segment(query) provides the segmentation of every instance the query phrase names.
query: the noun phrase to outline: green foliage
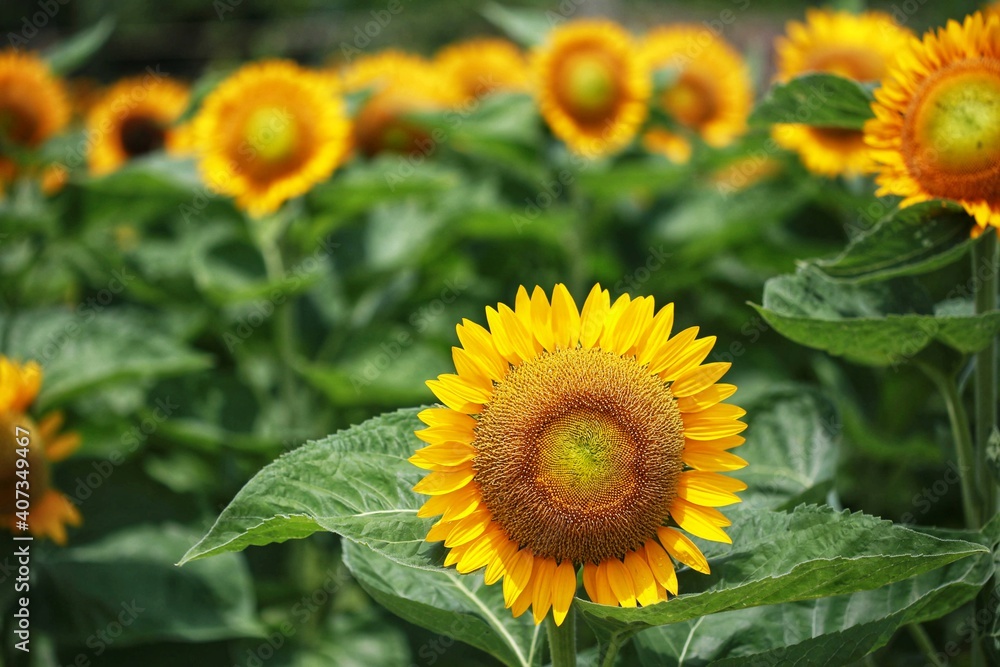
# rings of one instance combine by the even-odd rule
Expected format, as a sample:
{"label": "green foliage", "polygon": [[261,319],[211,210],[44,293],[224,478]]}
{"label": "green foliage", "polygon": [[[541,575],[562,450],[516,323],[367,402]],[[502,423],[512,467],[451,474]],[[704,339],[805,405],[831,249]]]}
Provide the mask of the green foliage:
{"label": "green foliage", "polygon": [[750,123],[759,126],[780,123],[796,123],[822,127],[860,130],[866,121],[874,116],[869,106],[873,98],[870,89],[852,80],[826,73],[815,73],[801,76],[782,84],[776,84],[755,107],[750,117]]}

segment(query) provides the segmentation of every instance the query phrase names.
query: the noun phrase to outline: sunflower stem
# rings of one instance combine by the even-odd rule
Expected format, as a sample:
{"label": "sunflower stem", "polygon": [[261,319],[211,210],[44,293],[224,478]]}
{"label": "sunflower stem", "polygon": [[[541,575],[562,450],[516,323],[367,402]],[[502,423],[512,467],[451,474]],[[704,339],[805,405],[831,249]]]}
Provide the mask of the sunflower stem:
{"label": "sunflower stem", "polygon": [[576,618],[575,611],[571,608],[561,625],[556,625],[552,613],[547,616],[546,623],[550,652],[551,663],[552,667],[576,667]]}
{"label": "sunflower stem", "polygon": [[[976,355],[974,387],[975,403],[976,468],[981,504],[980,518],[983,525],[993,517],[997,510],[997,485],[994,480],[988,456],[989,443],[997,424],[997,358],[996,337]],[[973,246],[972,255],[973,282],[975,286],[975,315],[987,313],[997,309],[998,276],[997,235],[995,228],[989,227]]]}
{"label": "sunflower stem", "polygon": [[917,646],[923,654],[926,659],[928,664],[934,667],[943,667],[944,663],[938,658],[938,653],[925,629],[918,622],[907,626],[909,633]]}
{"label": "sunflower stem", "polygon": [[980,519],[978,497],[976,489],[977,476],[974,466],[975,456],[972,438],[969,428],[969,420],[954,379],[930,364],[917,362],[917,366],[921,368],[936,385],[946,405],[955,446],[961,484],[961,493],[966,527],[977,531],[981,524]]}

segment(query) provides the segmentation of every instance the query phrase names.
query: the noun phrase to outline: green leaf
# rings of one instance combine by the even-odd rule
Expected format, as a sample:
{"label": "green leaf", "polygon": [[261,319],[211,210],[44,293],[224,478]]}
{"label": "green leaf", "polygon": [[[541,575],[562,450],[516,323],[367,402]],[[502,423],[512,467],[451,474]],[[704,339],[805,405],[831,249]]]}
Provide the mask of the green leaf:
{"label": "green leaf", "polygon": [[416,512],[423,501],[411,489],[425,473],[405,460],[422,444],[412,433],[424,425],[415,417],[420,410],[415,408],[382,415],[318,441],[312,441],[272,462],[251,479],[223,512],[212,528],[181,560],[181,564],[211,555],[241,550],[251,545],[261,545],[305,537],[319,530],[335,532],[368,546],[397,562],[431,569],[442,561],[443,547],[423,542],[432,520],[416,518]]}
{"label": "green leaf", "polygon": [[746,506],[774,509],[790,509],[805,502],[822,503],[832,485],[837,463],[840,421],[835,406],[824,394],[808,387],[790,385],[767,392],[748,405],[746,444],[733,452],[749,461],[749,465],[733,474],[748,484],[747,491],[740,494]]}
{"label": "green leaf", "polygon": [[[851,664],[886,644],[895,632],[903,626],[939,618],[972,600],[989,578],[992,568],[990,554],[977,554],[915,577],[874,590],[815,600],[757,607],[645,630],[636,636],[635,642],[642,664],[656,667],[714,665],[734,667],[747,664],[806,664],[817,667],[832,667]],[[983,540],[978,534],[952,531],[951,536],[973,541]]]}
{"label": "green leaf", "polygon": [[747,508],[730,512],[732,546],[711,544],[705,550],[713,572],[709,576],[687,570],[679,574],[681,595],[666,603],[643,608],[612,607],[581,600],[576,601],[587,620],[607,629],[661,625],[683,622],[719,612],[840,595],[877,588],[939,568],[964,558],[988,551],[984,546],[959,539],[940,538],[859,513],[837,512],[825,507],[801,506],[788,514]]}
{"label": "green leaf", "polygon": [[118,621],[127,627],[115,641],[116,646],[163,640],[199,642],[246,636],[262,636],[263,630],[256,619],[252,580],[242,557],[233,554],[180,570],[172,564],[194,536],[189,529],[172,524],[133,526],[86,545],[48,552],[38,560],[38,593],[32,598],[40,619],[46,619],[45,627],[64,641],[82,644],[98,630]]}
{"label": "green leaf", "polygon": [[507,665],[514,667],[528,667],[541,664],[543,633],[540,625],[536,626],[528,613],[516,619],[504,606],[501,585],[486,586],[481,573],[462,575],[451,569],[426,570],[403,566],[370,549],[346,540],[344,547],[344,562],[361,585],[377,602],[405,620],[469,644],[489,653]]}
{"label": "green leaf", "polygon": [[775,330],[795,342],[861,363],[878,366],[899,364],[914,356],[932,342],[937,341],[964,353],[974,353],[986,346],[1000,330],[1000,310],[975,316],[968,301],[946,302],[933,306],[915,282],[904,279],[861,285],[833,281],[811,265],[804,265],[794,274],[771,279],[765,284],[763,306],[751,304]]}
{"label": "green leaf", "polygon": [[44,52],[43,56],[52,71],[56,74],[65,75],[85,64],[88,59],[101,48],[113,32],[116,20],[112,17],[106,16],[95,24],[70,38],[62,41],[56,46]]}
{"label": "green leaf", "polygon": [[778,123],[800,123],[814,126],[861,130],[865,121],[873,117],[870,105],[873,99],[870,90],[860,83],[831,74],[815,73],[798,77],[786,83],[775,84],[763,99],[757,105],[751,114],[749,121],[752,126],[765,126]]}
{"label": "green leaf", "polygon": [[971,219],[960,207],[933,201],[897,210],[879,221],[876,226],[854,239],[840,255],[832,259],[814,262],[824,273],[833,278],[859,283],[881,280],[893,277],[921,274],[940,268],[956,261],[966,254],[976,241],[970,238]]}
{"label": "green leaf", "polygon": [[[130,309],[114,309],[101,306],[97,296],[71,310],[51,309],[31,311],[11,316],[0,316],[0,337],[5,355],[22,361],[37,360],[43,367],[45,377],[39,399],[40,408],[44,409],[89,391],[116,383],[133,382],[200,370],[210,366],[207,356],[196,353],[164,332],[162,320]],[[112,281],[105,293],[129,280],[128,271],[118,273],[118,282]]]}
{"label": "green leaf", "polygon": [[557,22],[553,12],[545,13],[537,10],[523,9],[513,9],[491,2],[480,10],[481,14],[489,21],[506,33],[510,38],[525,46],[534,46],[541,43],[552,28],[555,23],[564,20],[561,16]]}

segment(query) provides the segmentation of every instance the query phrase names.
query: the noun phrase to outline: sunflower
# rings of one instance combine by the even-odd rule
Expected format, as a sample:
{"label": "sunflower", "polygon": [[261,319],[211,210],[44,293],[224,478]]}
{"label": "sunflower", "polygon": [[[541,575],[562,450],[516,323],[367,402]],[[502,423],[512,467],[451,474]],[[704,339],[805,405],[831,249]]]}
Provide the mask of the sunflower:
{"label": "sunflower", "polygon": [[91,172],[96,175],[106,174],[119,168],[130,160],[163,149],[172,150],[174,142],[174,124],[188,106],[190,94],[187,86],[163,76],[146,75],[123,79],[110,87],[92,107],[87,116],[86,126],[89,142],[88,161]]}
{"label": "sunflower", "polygon": [[946,27],[926,34],[922,41],[913,40],[875,93],[874,118],[866,123],[864,133],[878,170],[879,195],[892,194],[904,197],[902,206],[937,198],[959,201],[975,219],[981,230],[991,225],[1000,228],[1000,17],[977,13],[965,18],[964,23],[949,21]]}
{"label": "sunflower", "polygon": [[[888,13],[870,12],[857,15],[841,11],[808,10],[805,23],[793,21],[788,24],[785,36],[776,41],[778,80],[783,82],[809,72],[824,72],[863,82],[882,80],[891,63],[912,38],[911,31],[896,24]],[[817,174],[830,177],[841,175],[857,175],[870,170],[872,164],[870,154],[860,130],[819,127],[797,124],[780,124],[773,127],[772,134],[778,144],[799,154],[806,168]]]}
{"label": "sunflower", "polygon": [[342,72],[342,86],[346,93],[362,93],[368,95],[354,117],[353,142],[355,148],[368,158],[383,152],[394,152],[408,155],[432,150],[432,140],[428,129],[411,115],[419,113],[437,111],[453,107],[463,101],[464,93],[458,82],[421,57],[393,50],[389,50],[370,56],[359,58]]}
{"label": "sunflower", "polygon": [[[59,434],[63,416],[59,412],[47,414],[36,424],[26,413],[41,387],[42,371],[36,362],[19,364],[0,355],[0,475],[0,523],[13,531],[23,530],[24,512],[27,511],[26,522],[32,535],[50,538],[61,546],[67,542],[66,525],[80,525],[81,519],[79,512],[69,499],[51,486],[49,465],[70,455],[79,446],[79,437],[76,433]],[[18,466],[18,450],[23,448],[24,441],[17,440],[26,436],[28,441],[27,468]],[[30,499],[29,509],[25,510],[16,504],[17,490],[26,490]]]}
{"label": "sunflower", "polygon": [[463,41],[449,46],[441,50],[434,59],[435,65],[447,76],[451,78],[467,100],[473,100],[496,91],[523,91],[527,89],[528,76],[525,56],[516,45],[506,40],[494,38],[482,38]]}
{"label": "sunflower", "polygon": [[213,189],[236,198],[236,204],[255,216],[273,212],[286,200],[304,194],[314,185],[328,178],[346,156],[350,127],[343,101],[332,91],[328,76],[304,69],[289,61],[271,60],[246,65],[224,81],[207,97],[194,121],[194,139],[204,180]]}
{"label": "sunflower", "polygon": [[707,574],[707,559],[682,530],[707,540],[731,542],[723,529],[731,523],[715,508],[739,502],[735,492],[746,488],[743,483],[718,473],[742,468],[746,461],[726,451],[743,443],[743,409],[721,402],[736,392],[734,385],[717,383],[730,363],[704,363],[716,337],[698,338],[698,326],[673,335],[673,303],[654,313],[654,298],[621,296],[612,305],[608,292],[595,285],[580,312],[565,286],[556,284],[551,302],[538,286],[531,295],[521,286],[513,310],[503,304],[486,309],[489,330],[466,319],[456,328],[462,347],[452,348],[457,374],[445,374],[427,384],[446,407],[424,409],[418,416],[429,427],[415,434],[427,444],[409,459],[414,465],[430,471],[413,489],[431,497],[417,513],[422,517],[443,515],[425,537],[450,548],[444,563],[464,574],[485,567],[485,581],[491,585],[502,578],[505,603],[517,617],[531,605],[536,624],[552,609],[556,624],[564,620],[576,590],[577,566],[582,566],[585,591],[596,603],[622,606],[651,605],[678,591],[674,560]]}
{"label": "sunflower", "polygon": [[534,53],[532,60],[533,84],[541,113],[555,135],[564,141],[574,153],[593,158],[617,152],[631,142],[647,115],[647,103],[651,93],[651,77],[644,58],[628,33],[615,23],[604,20],[581,20],[558,27],[551,32],[547,43]]}
{"label": "sunflower", "polygon": [[[725,41],[701,26],[679,25],[655,29],[644,37],[642,49],[653,70],[665,70],[674,74],[672,82],[658,94],[657,105],[679,125],[697,134],[709,145],[722,147],[745,132],[752,101],[752,84],[748,69],[741,55]],[[643,141],[648,150],[662,153],[675,162],[686,162],[691,152],[690,143],[684,136],[661,128],[653,128],[645,134]]]}
{"label": "sunflower", "polygon": [[0,53],[0,185],[13,179],[17,172],[17,163],[11,154],[21,150],[33,150],[66,126],[69,119],[70,109],[63,84],[51,72],[46,64],[35,55],[8,49]]}

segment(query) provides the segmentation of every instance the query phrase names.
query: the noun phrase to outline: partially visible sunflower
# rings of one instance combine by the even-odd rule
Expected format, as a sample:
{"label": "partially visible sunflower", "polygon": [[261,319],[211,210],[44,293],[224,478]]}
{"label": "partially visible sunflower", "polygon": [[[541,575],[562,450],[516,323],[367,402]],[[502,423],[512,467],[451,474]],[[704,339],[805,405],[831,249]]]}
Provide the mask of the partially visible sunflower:
{"label": "partially visible sunflower", "polygon": [[[652,69],[670,71],[675,77],[658,96],[656,104],[680,126],[698,135],[708,144],[717,147],[725,146],[745,132],[752,101],[752,84],[748,68],[742,56],[724,40],[701,26],[679,25],[658,28],[647,34],[643,41],[642,49]],[[647,149],[662,153],[675,162],[686,162],[691,152],[690,143],[686,137],[658,126],[647,131],[643,139]]]}
{"label": "partially visible sunflower", "polygon": [[[30,498],[27,523],[31,534],[38,537],[46,537],[63,546],[67,541],[66,525],[76,526],[82,522],[79,512],[69,499],[51,486],[50,464],[66,458],[79,446],[79,436],[74,433],[58,434],[64,420],[59,412],[47,414],[37,424],[26,412],[35,399],[42,383],[42,371],[36,362],[20,364],[0,355],[0,495],[0,523],[12,531],[20,531],[18,513],[16,490],[24,490]],[[17,438],[26,435],[29,443],[26,469],[17,466],[19,444]]]}
{"label": "partially visible sunflower", "polygon": [[370,56],[359,58],[342,71],[342,85],[345,93],[363,93],[368,95],[355,115],[353,133],[353,147],[367,158],[385,152],[408,154],[429,150],[430,135],[425,125],[412,118],[412,114],[442,110],[453,107],[463,100],[464,92],[457,82],[421,57],[397,51],[389,50]]}
{"label": "partially visible sunflower", "polygon": [[[778,80],[783,82],[809,72],[825,72],[863,82],[879,81],[885,76],[891,64],[914,36],[909,30],[896,24],[890,15],[878,12],[868,12],[857,15],[842,11],[808,10],[805,24],[794,20],[787,25],[786,36],[776,40]],[[841,175],[857,175],[870,170],[873,164],[861,130],[818,127],[801,124],[780,124],[773,127],[772,134],[776,142],[783,147],[797,152],[806,168],[817,174],[830,177]]]}
{"label": "partially visible sunflower", "polygon": [[548,41],[532,55],[533,85],[541,113],[555,135],[565,142],[573,152],[592,159],[620,151],[632,141],[647,115],[647,105],[651,92],[651,76],[645,59],[632,38],[621,26],[606,20],[581,20],[557,27],[549,33]]}
{"label": "partially visible sunflower", "polygon": [[563,622],[577,588],[577,566],[583,566],[583,584],[590,599],[601,604],[628,606],[655,604],[679,593],[674,560],[706,574],[710,569],[704,555],[682,530],[707,540],[731,542],[723,529],[731,523],[715,508],[739,502],[744,483],[718,473],[740,469],[747,463],[726,450],[743,444],[743,409],[722,402],[737,390],[734,385],[717,383],[730,363],[704,363],[716,337],[698,338],[698,326],[671,335],[674,319],[673,303],[654,313],[654,298],[622,296],[612,304],[608,292],[595,285],[580,311],[565,286],[558,284],[550,300],[537,285],[531,295],[521,286],[514,307],[486,308],[489,330],[466,319],[456,328],[462,347],[452,348],[456,371],[426,383],[446,407],[424,409],[418,416],[429,427],[415,434],[427,444],[409,459],[414,465],[430,471],[413,489],[431,497],[417,513],[422,517],[442,515],[425,539],[443,542],[449,550],[445,562],[465,574],[484,567],[487,585],[503,579],[504,601],[517,617],[531,606],[536,624],[552,609],[556,624]]}
{"label": "partially visible sunflower", "polygon": [[467,40],[447,46],[435,56],[434,63],[447,76],[451,78],[467,100],[477,99],[495,91],[523,91],[527,89],[528,81],[527,63],[524,54],[516,45],[506,40],[495,38],[480,38]]}
{"label": "partially visible sunflower", "polygon": [[64,128],[69,119],[70,110],[63,84],[36,55],[9,49],[0,53],[0,186],[14,178],[18,172],[17,161],[12,154],[17,151],[34,149]]}
{"label": "partially visible sunflower", "polygon": [[316,184],[326,180],[344,159],[348,150],[350,125],[342,99],[332,91],[328,75],[307,70],[289,61],[271,60],[246,65],[224,81],[207,97],[194,121],[194,144],[197,148],[202,175],[208,185],[219,192],[235,197],[237,205],[255,216],[274,212],[286,200],[303,194]]}
{"label": "partially visible sunflower", "polygon": [[878,173],[879,195],[892,194],[904,197],[902,206],[937,198],[958,201],[975,218],[980,231],[988,226],[1000,227],[1000,17],[977,13],[960,22],[952,21],[936,32],[929,31],[921,41],[913,40],[875,93],[874,118],[865,124],[865,141],[871,146]]}
{"label": "partially visible sunflower", "polygon": [[188,106],[190,96],[188,86],[166,77],[146,75],[122,79],[109,88],[91,108],[87,116],[86,128],[89,141],[88,161],[91,172],[96,175],[106,174],[119,168],[130,160],[160,150],[174,151],[175,123]]}

